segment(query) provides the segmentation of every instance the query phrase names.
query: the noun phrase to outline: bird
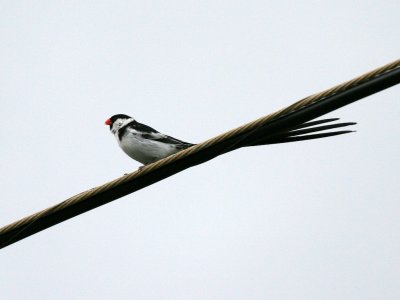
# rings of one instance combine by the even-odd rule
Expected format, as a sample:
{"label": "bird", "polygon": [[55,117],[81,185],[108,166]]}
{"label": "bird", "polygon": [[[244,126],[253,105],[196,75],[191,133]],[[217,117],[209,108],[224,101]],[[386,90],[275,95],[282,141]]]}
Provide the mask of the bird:
{"label": "bird", "polygon": [[[140,123],[130,116],[123,114],[116,114],[105,120],[105,125],[108,125],[111,132],[115,137],[121,149],[131,158],[143,164],[139,169],[146,165],[150,164],[164,158],[183,150],[196,145],[196,144],[183,141],[168,135],[162,133],[147,125]],[[227,151],[230,151],[241,147],[254,146],[301,141],[329,137],[349,133],[355,131],[349,130],[321,132],[323,131],[357,124],[352,122],[330,124],[326,125],[328,123],[334,122],[340,120],[337,118],[331,118],[297,124],[276,133],[267,135],[263,134],[262,130],[257,134],[239,139],[235,141]]]}
{"label": "bird", "polygon": [[116,114],[106,120],[104,124],[109,125],[111,133],[114,135],[120,147],[128,156],[144,165],[152,163],[194,145],[194,144],[185,142],[175,138],[159,132],[151,127],[144,124],[140,123],[130,116],[123,114]]}

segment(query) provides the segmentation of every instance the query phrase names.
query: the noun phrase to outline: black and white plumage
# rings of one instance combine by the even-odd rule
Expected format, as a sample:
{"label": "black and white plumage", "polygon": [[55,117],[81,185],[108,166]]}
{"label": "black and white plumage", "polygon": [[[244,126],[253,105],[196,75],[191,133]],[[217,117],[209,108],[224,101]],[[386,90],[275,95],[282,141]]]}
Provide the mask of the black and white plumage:
{"label": "black and white plumage", "polygon": [[114,135],[119,145],[124,152],[133,159],[146,165],[166,157],[194,145],[161,133],[154,129],[144,124],[139,123],[133,118],[123,114],[117,114],[106,120],[105,124],[110,126],[110,130]]}
{"label": "black and white plumage", "polygon": [[[167,135],[163,134],[148,126],[140,123],[130,116],[122,114],[117,114],[106,120],[105,124],[109,126],[119,145],[124,152],[133,159],[146,165],[154,162],[185,149],[195,145],[195,144],[185,142]],[[308,122],[296,125],[292,127],[272,135],[262,135],[249,136],[251,139],[242,138],[234,143],[234,146],[230,147],[229,151],[242,147],[301,141],[322,138],[354,132],[350,130],[334,131],[325,131],[357,124],[353,122],[331,124],[325,125],[340,119],[332,118]]]}

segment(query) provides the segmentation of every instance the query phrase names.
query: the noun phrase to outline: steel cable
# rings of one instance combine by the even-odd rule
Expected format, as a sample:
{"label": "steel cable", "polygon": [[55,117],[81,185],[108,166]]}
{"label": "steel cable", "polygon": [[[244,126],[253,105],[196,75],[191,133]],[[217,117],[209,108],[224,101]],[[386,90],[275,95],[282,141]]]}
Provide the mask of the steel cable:
{"label": "steel cable", "polygon": [[0,228],[0,248],[5,247],[40,231],[90,210],[143,188],[188,168],[205,162],[222,154],[244,146],[248,145],[264,136],[273,134],[296,126],[380,91],[387,88],[400,83],[400,59],[351,80],[322,92],[307,97],[285,108],[222,134],[175,154],[144,167],[141,171],[136,171],[99,186],[78,194],[60,203]]}

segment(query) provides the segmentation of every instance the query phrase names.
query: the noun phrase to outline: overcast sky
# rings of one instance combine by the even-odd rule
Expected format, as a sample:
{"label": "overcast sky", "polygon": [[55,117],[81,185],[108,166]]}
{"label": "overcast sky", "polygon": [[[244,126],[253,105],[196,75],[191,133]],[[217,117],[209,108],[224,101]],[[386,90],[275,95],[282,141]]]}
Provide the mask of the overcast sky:
{"label": "overcast sky", "polygon": [[[64,200],[72,195],[114,179],[140,166],[119,149],[103,120],[117,113],[125,113],[165,133],[189,142],[200,142],[288,105],[308,95],[328,88],[399,58],[399,1],[275,1],[0,1],[0,26],[1,176],[0,227]],[[328,115],[347,121],[357,121],[356,133],[322,140],[238,150],[183,172],[140,191],[67,221],[1,250],[0,255],[0,293],[2,299],[361,299],[400,299],[400,204],[398,191],[400,162],[400,87],[393,87]]]}

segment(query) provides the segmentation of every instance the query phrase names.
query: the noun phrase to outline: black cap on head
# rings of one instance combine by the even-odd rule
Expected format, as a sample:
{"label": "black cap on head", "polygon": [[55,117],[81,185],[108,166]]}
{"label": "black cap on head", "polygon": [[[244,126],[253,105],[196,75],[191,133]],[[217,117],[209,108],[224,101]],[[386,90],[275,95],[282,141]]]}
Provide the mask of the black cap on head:
{"label": "black cap on head", "polygon": [[127,119],[131,118],[130,116],[123,114],[118,114],[114,115],[105,121],[105,124],[108,125],[112,126],[113,123],[118,119]]}

